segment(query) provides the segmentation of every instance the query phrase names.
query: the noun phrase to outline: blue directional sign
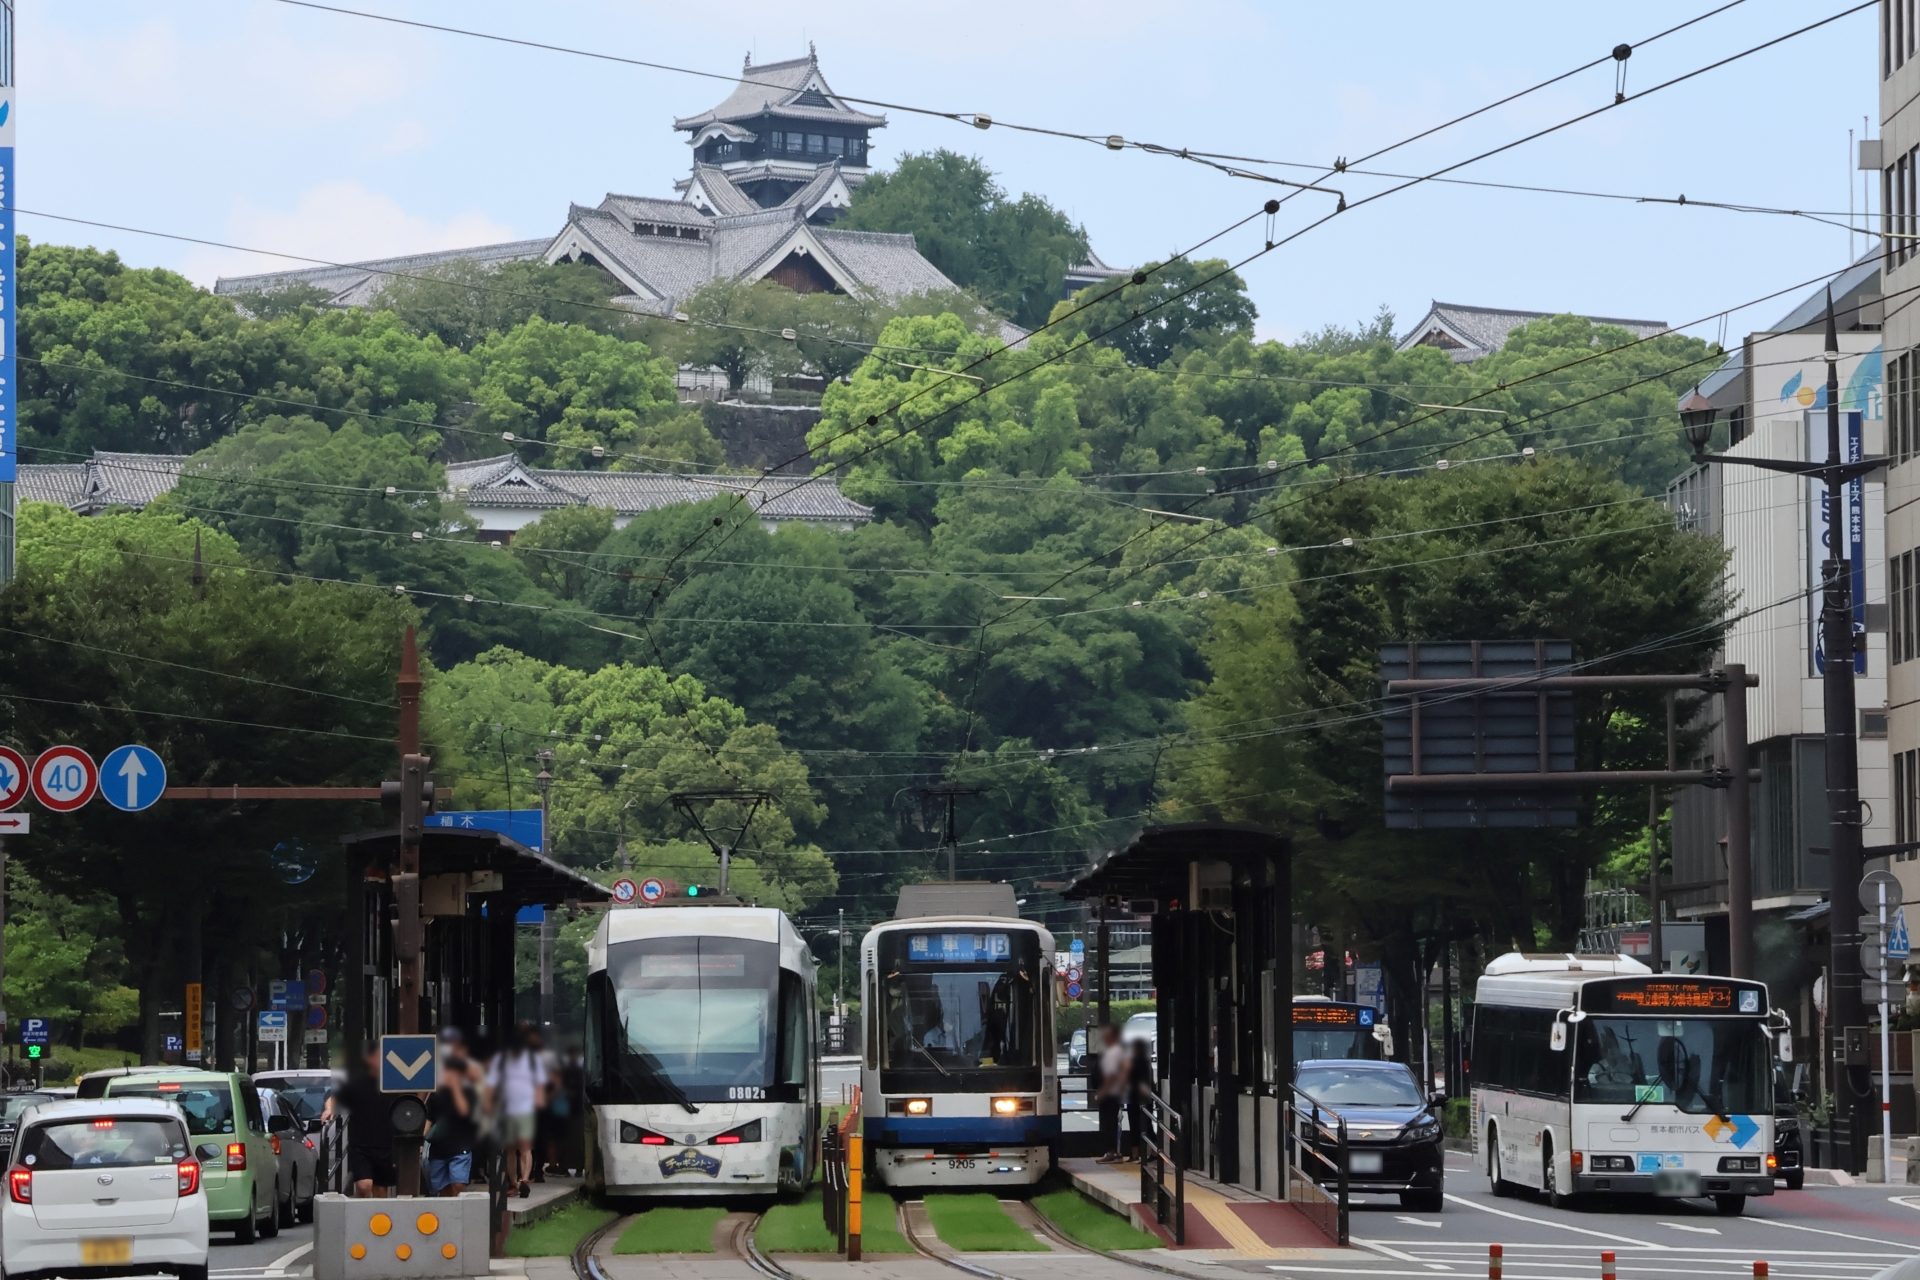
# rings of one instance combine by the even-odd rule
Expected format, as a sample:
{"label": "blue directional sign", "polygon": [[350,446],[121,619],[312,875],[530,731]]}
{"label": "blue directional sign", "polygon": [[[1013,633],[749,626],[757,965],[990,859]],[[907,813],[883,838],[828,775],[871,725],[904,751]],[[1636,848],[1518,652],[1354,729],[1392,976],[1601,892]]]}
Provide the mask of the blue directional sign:
{"label": "blue directional sign", "polygon": [[99,789],[101,797],[114,807],[123,811],[136,812],[149,808],[159,800],[166,785],[166,769],[157,754],[144,746],[135,744],[119,747],[107,756],[100,766]]}
{"label": "blue directional sign", "polygon": [[258,1039],[263,1043],[285,1043],[287,1039],[288,1017],[287,1012],[262,1010],[256,1013]]}
{"label": "blue directional sign", "polygon": [[397,1035],[382,1035],[380,1043],[380,1087],[383,1092],[425,1092],[437,1089],[436,1042],[434,1035]]}
{"label": "blue directional sign", "polygon": [[1905,961],[1911,957],[1911,944],[1903,907],[1899,907],[1893,912],[1885,948],[1886,957],[1891,961]]}
{"label": "blue directional sign", "polygon": [[183,1048],[183,1037],[176,1035],[165,1035],[164,1052],[180,1052]]}
{"label": "blue directional sign", "polygon": [[47,1019],[30,1017],[22,1019],[22,1046],[48,1046],[50,1042],[50,1025]]}

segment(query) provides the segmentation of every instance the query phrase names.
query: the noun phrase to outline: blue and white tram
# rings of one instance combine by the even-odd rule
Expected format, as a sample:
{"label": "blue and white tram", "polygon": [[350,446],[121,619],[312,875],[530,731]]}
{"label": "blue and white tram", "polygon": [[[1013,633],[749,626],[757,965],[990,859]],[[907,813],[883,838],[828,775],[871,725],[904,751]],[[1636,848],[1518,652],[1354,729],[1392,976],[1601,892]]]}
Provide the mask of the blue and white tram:
{"label": "blue and white tram", "polygon": [[616,1196],[770,1195],[807,1185],[817,1149],[819,1092],[814,1012],[817,964],[789,919],[779,910],[719,905],[613,909],[605,915],[588,946],[586,1072],[591,1110],[589,1169],[594,1188]]}
{"label": "blue and white tram", "polygon": [[871,929],[861,947],[864,1043],[862,1081],[863,1130],[869,1172],[889,1187],[1032,1185],[1047,1174],[1057,1155],[1060,1121],[1053,1025],[1053,936],[1039,924],[1019,919],[1010,886],[1001,885],[904,887],[895,920]]}

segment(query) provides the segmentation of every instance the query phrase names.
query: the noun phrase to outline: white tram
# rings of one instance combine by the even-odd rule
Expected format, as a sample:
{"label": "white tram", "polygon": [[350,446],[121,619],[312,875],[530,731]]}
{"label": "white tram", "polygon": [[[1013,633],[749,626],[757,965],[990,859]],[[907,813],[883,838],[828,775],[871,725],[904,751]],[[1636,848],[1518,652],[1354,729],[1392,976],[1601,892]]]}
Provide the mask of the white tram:
{"label": "white tram", "polygon": [[1020,919],[1011,886],[1003,884],[939,884],[902,887],[894,920],[871,929],[861,946],[863,1045],[862,1110],[868,1170],[885,1186],[915,1188],[1026,1185],[1044,1178],[1057,1157],[1060,1120],[1053,1018],[1053,935],[1041,925]]}
{"label": "white tram", "polygon": [[615,909],[605,915],[588,946],[586,1070],[593,1120],[589,1130],[591,1181],[609,1195],[660,1197],[773,1194],[807,1185],[817,1149],[819,1096],[814,1008],[817,964],[789,919],[779,910],[716,905]]}
{"label": "white tram", "polygon": [[1765,985],[1740,979],[1656,973],[1624,955],[1509,955],[1489,963],[1478,983],[1469,1070],[1475,1154],[1498,1196],[1522,1186],[1543,1191],[1556,1202],[1569,1195],[1645,1194],[1711,1198],[1721,1214],[1739,1214],[1748,1196],[1772,1194],[1774,1186],[1773,1058],[1776,1037],[1789,1030],[1784,1015],[1769,1009]]}

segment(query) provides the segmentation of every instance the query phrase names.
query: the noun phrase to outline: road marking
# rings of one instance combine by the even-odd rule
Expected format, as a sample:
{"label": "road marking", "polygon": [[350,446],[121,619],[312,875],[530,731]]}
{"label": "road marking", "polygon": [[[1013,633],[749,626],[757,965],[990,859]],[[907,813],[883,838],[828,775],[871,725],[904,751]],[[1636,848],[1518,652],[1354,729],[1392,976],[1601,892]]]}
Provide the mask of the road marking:
{"label": "road marking", "polygon": [[1396,1220],[1406,1224],[1436,1229],[1442,1228],[1444,1224],[1438,1221],[1429,1221],[1410,1216],[1396,1215]]}
{"label": "road marking", "polygon": [[1898,1195],[1888,1197],[1889,1201],[1910,1209],[1920,1210],[1920,1196],[1903,1196]]}
{"label": "road marking", "polygon": [[1768,1218],[1743,1218],[1738,1221],[1837,1237],[1858,1242],[1886,1245],[1897,1249],[1910,1250],[1914,1249],[1914,1242],[1910,1241],[1899,1242],[1860,1235],[1856,1233],[1846,1233],[1809,1227]]}
{"label": "road marking", "polygon": [[1720,1235],[1721,1233],[1717,1228],[1667,1221],[1662,1221],[1660,1225],[1673,1229],[1701,1234]]}
{"label": "road marking", "polygon": [[1483,1205],[1453,1193],[1446,1193],[1447,1200],[1484,1212],[1513,1220],[1536,1224],[1584,1235],[1628,1244],[1654,1250],[1662,1250],[1667,1247],[1658,1243],[1616,1234],[1577,1227],[1547,1219],[1543,1219]]}
{"label": "road marking", "polygon": [[1350,1235],[1351,1242],[1372,1250],[1394,1260],[1413,1263],[1424,1261],[1412,1255],[1393,1248],[1379,1241]]}
{"label": "road marking", "polygon": [[314,1242],[309,1241],[270,1263],[266,1269],[268,1275],[284,1275],[286,1269],[289,1265],[315,1248]]}

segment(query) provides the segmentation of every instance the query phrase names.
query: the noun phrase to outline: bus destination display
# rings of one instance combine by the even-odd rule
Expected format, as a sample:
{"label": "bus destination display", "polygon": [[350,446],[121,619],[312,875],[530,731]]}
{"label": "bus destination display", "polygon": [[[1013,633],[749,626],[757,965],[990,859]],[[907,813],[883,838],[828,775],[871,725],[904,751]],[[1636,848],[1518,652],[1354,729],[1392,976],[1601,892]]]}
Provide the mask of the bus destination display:
{"label": "bus destination display", "polygon": [[1583,1004],[1590,1012],[1653,1013],[1675,1012],[1705,1015],[1761,1012],[1760,991],[1720,981],[1684,979],[1647,979],[1614,984],[1596,984],[1587,988]]}
{"label": "bus destination display", "polygon": [[974,934],[970,933],[910,934],[908,945],[908,960],[914,962],[949,963],[971,963],[983,961],[1004,961],[1010,958],[1010,937],[1004,933]]}
{"label": "bus destination display", "polygon": [[1364,1026],[1372,1024],[1374,1012],[1371,1008],[1331,1003],[1307,1003],[1293,1005],[1292,1020],[1294,1026]]}

